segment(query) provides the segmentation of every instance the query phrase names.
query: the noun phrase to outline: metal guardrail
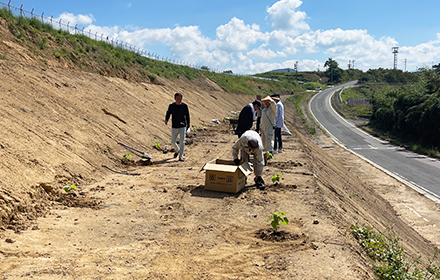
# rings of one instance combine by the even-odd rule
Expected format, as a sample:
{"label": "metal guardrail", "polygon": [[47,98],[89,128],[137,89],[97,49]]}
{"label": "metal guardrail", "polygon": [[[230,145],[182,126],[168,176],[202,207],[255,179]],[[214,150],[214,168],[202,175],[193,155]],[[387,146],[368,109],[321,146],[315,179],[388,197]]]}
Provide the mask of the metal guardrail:
{"label": "metal guardrail", "polygon": [[350,106],[355,106],[370,107],[372,106],[370,102],[370,99],[356,98],[348,98],[347,105]]}

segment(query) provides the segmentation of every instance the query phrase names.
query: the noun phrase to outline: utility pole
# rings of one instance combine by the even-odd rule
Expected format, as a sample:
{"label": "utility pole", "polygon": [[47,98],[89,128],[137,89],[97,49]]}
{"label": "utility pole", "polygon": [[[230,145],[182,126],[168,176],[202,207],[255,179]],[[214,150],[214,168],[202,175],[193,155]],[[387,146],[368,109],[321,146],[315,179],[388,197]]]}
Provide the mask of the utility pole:
{"label": "utility pole", "polygon": [[355,60],[349,60],[348,69],[351,70],[349,69],[354,69],[354,66]]}
{"label": "utility pole", "polygon": [[394,69],[397,69],[397,56],[399,47],[393,47],[392,49],[394,56]]}
{"label": "utility pole", "polygon": [[298,80],[297,76],[298,78],[298,61],[296,61],[294,65],[294,68],[296,72],[296,80]]}
{"label": "utility pole", "polygon": [[404,60],[405,64],[405,71],[406,73],[407,60],[407,59]]}

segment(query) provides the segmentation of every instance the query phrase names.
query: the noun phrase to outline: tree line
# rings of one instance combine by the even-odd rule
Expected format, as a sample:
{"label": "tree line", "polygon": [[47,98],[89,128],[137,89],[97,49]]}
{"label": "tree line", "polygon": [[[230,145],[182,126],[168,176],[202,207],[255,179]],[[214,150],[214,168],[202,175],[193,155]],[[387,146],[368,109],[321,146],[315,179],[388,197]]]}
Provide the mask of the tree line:
{"label": "tree line", "polygon": [[423,68],[416,72],[407,72],[397,69],[371,69],[365,72],[354,69],[343,70],[339,68],[337,62],[329,58],[325,64],[328,83],[336,84],[352,80],[358,80],[360,84],[369,83],[379,84],[381,83],[398,85],[393,87],[386,87],[388,90],[377,91],[371,95],[372,113],[370,120],[369,125],[385,133],[396,136],[409,142],[438,150],[440,147],[440,63],[431,67],[433,69]]}
{"label": "tree line", "polygon": [[370,120],[370,125],[381,130],[409,140],[414,143],[433,148],[437,150],[440,148],[440,74],[438,70],[423,70],[417,74],[417,81],[413,83],[404,85],[386,92],[378,92],[372,96],[371,102],[373,110]]}

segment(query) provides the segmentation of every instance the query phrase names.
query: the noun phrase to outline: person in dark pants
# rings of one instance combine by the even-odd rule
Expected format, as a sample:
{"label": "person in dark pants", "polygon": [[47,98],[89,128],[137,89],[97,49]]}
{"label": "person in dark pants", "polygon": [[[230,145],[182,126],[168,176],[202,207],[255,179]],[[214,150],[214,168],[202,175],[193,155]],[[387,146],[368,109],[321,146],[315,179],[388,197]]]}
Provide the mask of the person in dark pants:
{"label": "person in dark pants", "polygon": [[259,100],[255,100],[255,101],[245,106],[241,111],[238,119],[238,123],[236,131],[239,139],[241,136],[245,131],[249,130],[253,127],[253,123],[256,119],[256,114],[255,112],[261,107],[261,103]]}
{"label": "person in dark pants", "polygon": [[281,153],[283,153],[283,146],[281,134],[281,130],[284,126],[284,107],[281,101],[279,96],[277,96],[271,97],[276,101],[277,109],[276,121],[275,126],[276,126],[275,131],[274,152],[274,154]]}
{"label": "person in dark pants", "polygon": [[262,101],[261,95],[256,95],[256,100],[258,100],[263,103],[262,104],[260,108],[256,111],[257,122],[256,123],[256,127],[255,131],[258,133],[260,133],[261,124],[262,110],[263,110],[265,106],[263,102]]}
{"label": "person in dark pants", "polygon": [[[171,144],[175,149],[174,157],[179,156],[179,161],[184,161],[183,154],[184,156],[185,137],[187,129],[190,127],[190,118],[188,106],[182,102],[183,96],[181,93],[175,93],[174,98],[176,102],[169,104],[165,119],[165,124],[167,125],[171,115],[172,117],[172,127]],[[178,134],[180,137],[179,141],[180,147],[178,146],[176,141]]]}

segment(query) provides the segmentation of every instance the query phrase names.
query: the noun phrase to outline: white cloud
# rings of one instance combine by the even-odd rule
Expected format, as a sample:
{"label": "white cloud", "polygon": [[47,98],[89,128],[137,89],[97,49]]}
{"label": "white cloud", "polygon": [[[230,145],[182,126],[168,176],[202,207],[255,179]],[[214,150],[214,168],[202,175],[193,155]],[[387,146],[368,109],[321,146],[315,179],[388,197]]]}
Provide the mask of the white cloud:
{"label": "white cloud", "polygon": [[247,53],[248,56],[253,59],[269,60],[278,57],[284,57],[288,56],[283,52],[279,52],[281,51],[276,52],[270,49],[265,49],[264,46],[261,46],[248,52]]}
{"label": "white cloud", "polygon": [[267,35],[267,43],[271,45],[288,46],[293,45],[294,41],[294,39],[285,32],[283,31],[278,30],[274,30]]}
{"label": "white cloud", "polygon": [[296,11],[302,4],[302,0],[282,0],[275,3],[270,7],[267,8],[268,17],[267,15],[266,19],[270,21],[273,28],[277,30],[282,30],[293,36],[301,34],[302,32],[310,30],[309,25],[304,21],[307,17],[306,13],[301,11]]}
{"label": "white cloud", "polygon": [[95,20],[94,16],[92,14],[86,15],[78,14],[80,15],[75,15],[72,13],[63,12],[57,19],[54,19],[55,22],[59,22],[60,19],[64,25],[69,23],[69,26],[74,26],[78,24],[83,25],[88,25],[92,24]]}
{"label": "white cloud", "polygon": [[211,65],[216,62],[213,58],[213,54],[209,52],[211,48],[212,41],[208,38],[204,37],[197,26],[191,26],[187,27],[177,27],[172,30],[166,43],[170,46],[170,51],[172,55],[178,58],[184,58],[190,61],[193,61],[197,63],[201,63],[205,62]]}
{"label": "white cloud", "polygon": [[264,34],[260,32],[258,25],[254,24],[251,26],[245,24],[243,20],[238,19],[234,17],[227,24],[219,26],[216,31],[216,36],[217,46],[222,50],[235,52],[244,51],[248,50],[249,46],[255,43],[259,40],[263,39]]}
{"label": "white cloud", "polygon": [[432,67],[431,66],[439,63],[440,57],[440,32],[437,35],[437,40],[429,41],[430,42],[420,44],[416,46],[406,46],[399,48],[399,53],[398,55],[400,63],[404,68],[405,58],[407,62],[407,69],[416,70],[414,69],[426,66]]}

